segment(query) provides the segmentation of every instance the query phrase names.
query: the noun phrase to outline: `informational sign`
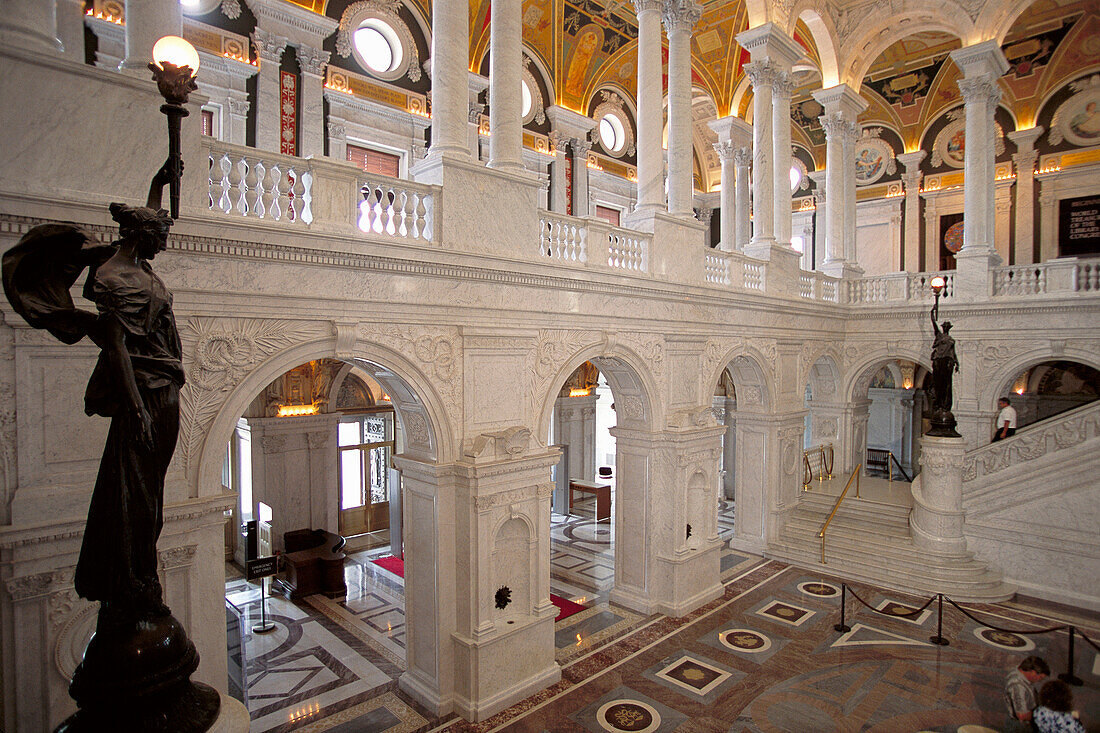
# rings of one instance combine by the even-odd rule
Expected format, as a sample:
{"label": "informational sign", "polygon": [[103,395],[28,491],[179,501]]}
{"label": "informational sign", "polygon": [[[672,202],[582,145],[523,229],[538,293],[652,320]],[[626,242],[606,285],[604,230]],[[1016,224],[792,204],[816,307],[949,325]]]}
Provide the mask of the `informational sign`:
{"label": "informational sign", "polygon": [[1096,195],[1059,200],[1059,256],[1068,257],[1100,254],[1100,196]]}
{"label": "informational sign", "polygon": [[251,581],[257,579],[275,575],[278,569],[278,555],[272,556],[262,557],[247,561],[246,566],[246,579]]}

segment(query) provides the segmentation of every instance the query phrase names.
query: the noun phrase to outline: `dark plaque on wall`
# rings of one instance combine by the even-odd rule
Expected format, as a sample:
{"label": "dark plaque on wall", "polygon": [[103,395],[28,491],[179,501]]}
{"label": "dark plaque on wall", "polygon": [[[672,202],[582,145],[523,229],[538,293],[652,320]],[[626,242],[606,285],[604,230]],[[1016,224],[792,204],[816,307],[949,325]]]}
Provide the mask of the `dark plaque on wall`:
{"label": "dark plaque on wall", "polygon": [[1059,200],[1059,256],[1065,257],[1093,255],[1100,254],[1100,197],[1096,195]]}

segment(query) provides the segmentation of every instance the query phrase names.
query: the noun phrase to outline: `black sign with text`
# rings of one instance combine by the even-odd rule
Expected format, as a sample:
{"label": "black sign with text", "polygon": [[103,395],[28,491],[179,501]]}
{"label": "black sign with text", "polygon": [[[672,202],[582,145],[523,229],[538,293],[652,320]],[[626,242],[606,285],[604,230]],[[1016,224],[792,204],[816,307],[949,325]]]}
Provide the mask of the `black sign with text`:
{"label": "black sign with text", "polygon": [[263,557],[247,561],[246,566],[246,580],[253,580],[274,575],[278,572],[278,555],[273,556]]}
{"label": "black sign with text", "polygon": [[1059,256],[1068,257],[1100,254],[1100,197],[1096,195],[1059,200]]}

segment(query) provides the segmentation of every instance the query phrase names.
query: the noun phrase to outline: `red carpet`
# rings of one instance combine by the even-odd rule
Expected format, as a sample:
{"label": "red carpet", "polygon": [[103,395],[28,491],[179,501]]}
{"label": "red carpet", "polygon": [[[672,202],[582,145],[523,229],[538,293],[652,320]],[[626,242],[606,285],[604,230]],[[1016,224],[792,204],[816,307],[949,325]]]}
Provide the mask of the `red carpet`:
{"label": "red carpet", "polygon": [[559,621],[586,609],[586,607],[564,598],[558,596],[554,594],[550,594],[550,601],[559,609],[559,613],[554,621]]}
{"label": "red carpet", "polygon": [[371,560],[373,563],[395,574],[404,579],[404,563],[402,558],[390,555]]}

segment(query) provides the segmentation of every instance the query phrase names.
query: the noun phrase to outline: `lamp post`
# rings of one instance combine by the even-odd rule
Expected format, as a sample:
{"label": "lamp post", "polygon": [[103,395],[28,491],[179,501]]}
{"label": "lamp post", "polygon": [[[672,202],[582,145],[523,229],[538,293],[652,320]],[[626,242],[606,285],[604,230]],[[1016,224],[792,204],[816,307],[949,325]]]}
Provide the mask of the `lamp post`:
{"label": "lamp post", "polygon": [[197,52],[189,42],[179,36],[166,36],[157,41],[153,48],[153,62],[148,65],[165,101],[160,110],[167,116],[169,136],[169,157],[165,164],[170,194],[170,214],[173,219],[178,219],[180,191],[183,168],[180,140],[181,120],[190,113],[183,105],[187,102],[190,92],[197,89],[195,79],[200,62]]}
{"label": "lamp post", "polygon": [[954,338],[949,335],[952,325],[950,321],[945,321],[941,326],[938,322],[938,307],[940,297],[946,286],[946,279],[941,276],[934,276],[930,284],[935,300],[930,314],[934,335],[931,359],[933,383],[931,394],[932,407],[931,428],[926,435],[938,437],[962,437],[955,429],[957,422],[951,411],[953,400],[953,374],[959,370]]}

